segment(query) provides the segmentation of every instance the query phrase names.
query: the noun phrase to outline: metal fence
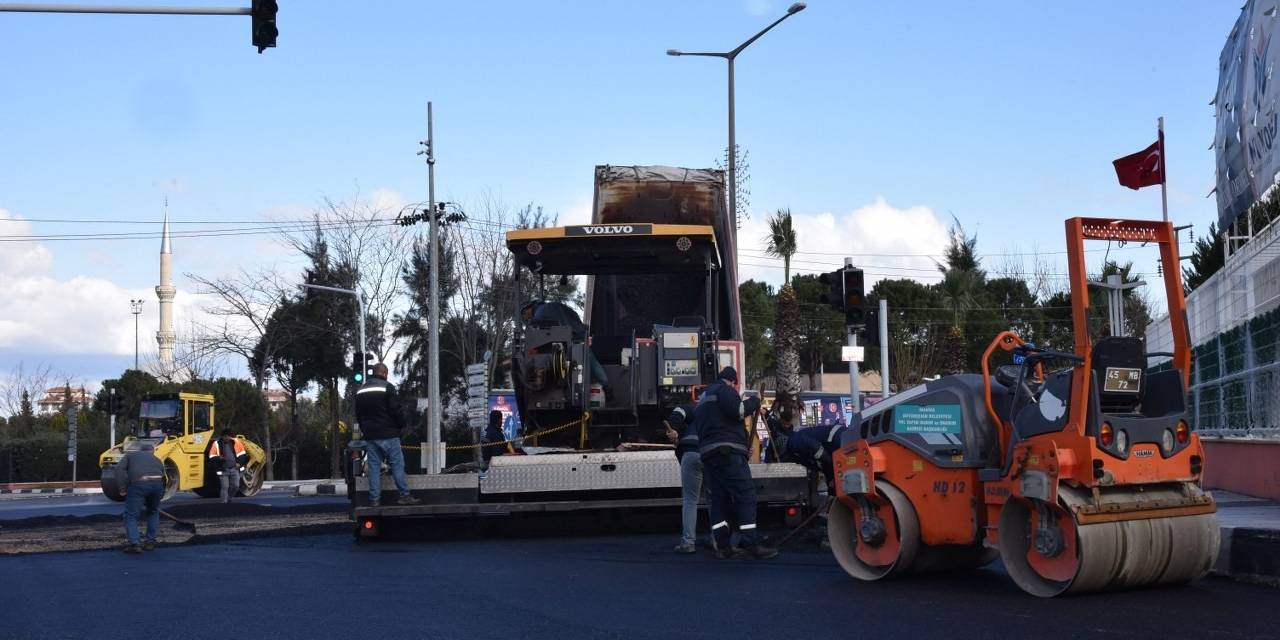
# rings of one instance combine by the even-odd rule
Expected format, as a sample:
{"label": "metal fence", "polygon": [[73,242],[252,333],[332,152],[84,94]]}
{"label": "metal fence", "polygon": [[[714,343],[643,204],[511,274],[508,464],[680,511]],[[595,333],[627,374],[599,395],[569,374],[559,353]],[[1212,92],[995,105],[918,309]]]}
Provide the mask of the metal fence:
{"label": "metal fence", "polygon": [[[1195,428],[1204,435],[1215,436],[1280,438],[1280,261],[1280,222],[1273,222],[1230,255],[1225,266],[1187,297],[1187,312],[1193,355],[1192,385],[1190,391]],[[1165,317],[1148,327],[1148,351],[1167,351],[1171,346],[1168,321]]]}

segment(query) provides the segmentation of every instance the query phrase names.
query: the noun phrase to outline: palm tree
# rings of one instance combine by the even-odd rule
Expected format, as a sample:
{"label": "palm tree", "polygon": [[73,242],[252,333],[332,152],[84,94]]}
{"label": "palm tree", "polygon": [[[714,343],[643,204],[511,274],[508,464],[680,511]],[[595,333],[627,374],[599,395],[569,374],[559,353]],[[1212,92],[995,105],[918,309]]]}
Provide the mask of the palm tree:
{"label": "palm tree", "polygon": [[944,252],[944,262],[935,262],[944,279],[936,287],[944,305],[952,314],[952,324],[945,339],[945,355],[943,368],[948,374],[963,373],[968,366],[964,330],[965,317],[978,303],[979,292],[985,282],[986,274],[979,266],[979,260],[976,253],[977,236],[968,236],[959,221],[953,217],[953,223],[949,230],[949,243]]}
{"label": "palm tree", "polygon": [[784,263],[784,286],[790,283],[790,260],[797,250],[797,238],[789,208],[780,208],[768,220],[769,234],[765,237],[766,245],[765,253],[769,256],[782,259]]}
{"label": "palm tree", "polygon": [[765,238],[767,255],[783,259],[784,265],[784,282],[778,294],[774,340],[776,359],[776,402],[780,408],[789,405],[793,407],[793,415],[799,415],[800,372],[798,350],[800,326],[799,302],[790,281],[790,260],[797,250],[797,235],[793,225],[791,212],[786,208],[781,208],[768,221],[769,233]]}

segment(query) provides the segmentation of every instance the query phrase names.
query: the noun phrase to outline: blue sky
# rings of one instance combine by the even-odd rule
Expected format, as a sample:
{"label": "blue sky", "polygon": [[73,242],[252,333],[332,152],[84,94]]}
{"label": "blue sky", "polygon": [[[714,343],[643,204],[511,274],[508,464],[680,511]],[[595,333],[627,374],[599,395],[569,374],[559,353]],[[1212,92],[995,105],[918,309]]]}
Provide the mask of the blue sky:
{"label": "blue sky", "polygon": [[[379,197],[408,202],[426,199],[425,165],[414,153],[425,134],[425,103],[435,101],[438,196],[466,203],[490,192],[513,204],[537,203],[573,222],[588,214],[595,163],[710,166],[726,146],[724,61],[667,57],[665,49],[728,50],[784,11],[788,2],[354,2],[282,0],[279,47],[258,55],[250,43],[248,18],[0,14],[0,187],[0,218],[158,220],[166,194],[175,222],[247,220],[304,215],[324,198]],[[1202,233],[1214,216],[1212,136],[1217,57],[1240,7],[1224,2],[844,2],[816,0],[738,58],[738,143],[749,151],[753,224],[744,229],[744,245],[759,247],[758,221],[778,206],[802,216],[801,268],[821,270],[844,252],[933,252],[952,214],[977,236],[983,253],[1062,250],[1062,219],[1075,215],[1159,217],[1160,190],[1131,191],[1117,185],[1110,161],[1153,142],[1156,116],[1166,117],[1170,216]],[[6,243],[0,247],[0,278],[31,294],[0,306],[0,370],[41,358],[91,382],[132,359],[128,296],[145,296],[144,344],[154,330],[157,240]],[[240,265],[289,261],[288,253],[261,237],[175,242],[175,271],[216,275]],[[136,231],[138,226],[0,222],[0,235]],[[781,270],[759,257],[744,256],[748,275],[780,280]],[[864,267],[907,276],[905,262],[867,258]],[[56,307],[32,334],[31,306]],[[81,302],[58,310],[59,301],[88,291]],[[911,210],[937,222],[916,226]],[[1153,251],[1138,266],[1152,271]]]}

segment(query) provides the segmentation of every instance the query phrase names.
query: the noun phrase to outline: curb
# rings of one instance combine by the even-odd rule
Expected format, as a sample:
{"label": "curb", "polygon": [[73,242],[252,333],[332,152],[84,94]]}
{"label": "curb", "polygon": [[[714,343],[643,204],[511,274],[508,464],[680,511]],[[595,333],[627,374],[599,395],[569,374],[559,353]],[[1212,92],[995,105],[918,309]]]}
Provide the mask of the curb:
{"label": "curb", "polygon": [[324,484],[300,485],[295,488],[295,496],[347,496],[347,486],[344,482],[339,484]]}
{"label": "curb", "polygon": [[1245,527],[1222,527],[1219,554],[1211,573],[1238,580],[1275,586],[1280,586],[1280,530]]}
{"label": "curb", "polygon": [[43,489],[0,489],[0,495],[55,495],[78,494],[98,494],[102,493],[101,488],[47,488]]}

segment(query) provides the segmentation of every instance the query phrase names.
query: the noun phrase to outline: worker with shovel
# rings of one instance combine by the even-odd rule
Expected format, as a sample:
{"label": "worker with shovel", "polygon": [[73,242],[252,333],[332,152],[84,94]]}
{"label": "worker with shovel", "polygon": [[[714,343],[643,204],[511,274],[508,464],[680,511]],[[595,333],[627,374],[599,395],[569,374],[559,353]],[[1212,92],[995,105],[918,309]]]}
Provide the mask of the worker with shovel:
{"label": "worker with shovel", "polygon": [[[125,454],[115,468],[118,483],[125,498],[124,521],[127,543],[123,549],[125,553],[135,554],[155,549],[160,513],[160,504],[164,491],[164,471],[162,462],[154,455],[154,444],[142,440],[139,448]],[[146,539],[139,545],[138,518],[145,513],[146,519]]]}

